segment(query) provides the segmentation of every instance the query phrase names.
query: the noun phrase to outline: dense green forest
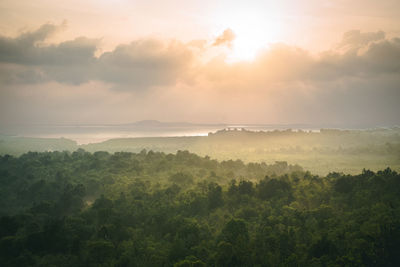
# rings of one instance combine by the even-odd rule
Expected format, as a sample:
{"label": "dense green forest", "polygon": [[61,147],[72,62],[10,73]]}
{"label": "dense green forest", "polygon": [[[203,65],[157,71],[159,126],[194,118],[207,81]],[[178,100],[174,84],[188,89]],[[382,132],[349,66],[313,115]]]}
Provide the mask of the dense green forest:
{"label": "dense green forest", "polygon": [[80,148],[90,152],[107,151],[111,153],[124,151],[137,153],[144,149],[169,153],[175,153],[179,150],[187,150],[202,156],[209,156],[214,159],[221,160],[239,159],[247,163],[252,162],[265,162],[272,165],[275,161],[285,161],[291,164],[298,164],[315,174],[326,176],[329,172],[343,172],[349,174],[358,174],[365,168],[376,171],[389,167],[400,172],[400,127],[381,128],[366,130],[345,130],[325,129],[315,132],[296,130],[252,131],[238,129],[230,130],[225,129],[205,136],[167,137],[123,138],[112,139],[99,143],[79,145],[74,141],[63,138],[56,139],[46,138],[35,138],[0,136],[0,155],[8,154],[17,156],[30,151],[60,151],[67,150],[72,152]]}
{"label": "dense green forest", "polygon": [[30,152],[17,157],[8,155],[0,156],[0,266],[400,266],[400,174],[388,168],[376,172],[364,170],[358,176],[334,172],[322,177],[303,170],[300,166],[288,164],[282,161],[271,164],[259,163],[245,163],[239,160],[218,161],[184,151],[171,154],[143,150],[139,153],[121,152],[116,153],[102,152],[91,153],[81,149],[74,152]]}

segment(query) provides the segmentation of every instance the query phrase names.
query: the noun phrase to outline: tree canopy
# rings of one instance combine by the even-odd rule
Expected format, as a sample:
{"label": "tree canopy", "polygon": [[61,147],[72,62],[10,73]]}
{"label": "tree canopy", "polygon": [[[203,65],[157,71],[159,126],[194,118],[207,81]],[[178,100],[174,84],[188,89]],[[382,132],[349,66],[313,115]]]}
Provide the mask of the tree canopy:
{"label": "tree canopy", "polygon": [[324,177],[311,174],[300,167],[280,162],[270,165],[263,163],[244,163],[238,160],[221,162],[184,151],[171,154],[149,151],[130,153],[87,152],[81,149],[74,152],[30,152],[17,157],[6,155],[0,157],[0,266],[400,266],[400,175],[388,168],[377,172],[366,170],[357,175],[346,175],[342,173],[331,173]]}

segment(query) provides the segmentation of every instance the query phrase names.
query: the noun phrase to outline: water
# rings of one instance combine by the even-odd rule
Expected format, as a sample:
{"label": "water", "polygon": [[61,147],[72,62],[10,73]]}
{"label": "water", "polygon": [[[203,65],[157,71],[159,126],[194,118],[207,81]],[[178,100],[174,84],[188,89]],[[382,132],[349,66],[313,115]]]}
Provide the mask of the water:
{"label": "water", "polygon": [[27,127],[15,127],[11,130],[5,131],[3,129],[2,133],[26,137],[49,138],[67,138],[75,141],[79,144],[97,143],[116,138],[156,137],[189,136],[206,136],[211,132],[215,132],[219,130],[229,128],[243,129],[254,131],[267,131],[291,129],[299,129],[309,131],[319,131],[319,128],[314,128],[303,125],[255,125],[245,124],[237,125],[219,124],[201,125],[185,123],[163,123],[151,121],[147,121],[128,125],[35,125]]}

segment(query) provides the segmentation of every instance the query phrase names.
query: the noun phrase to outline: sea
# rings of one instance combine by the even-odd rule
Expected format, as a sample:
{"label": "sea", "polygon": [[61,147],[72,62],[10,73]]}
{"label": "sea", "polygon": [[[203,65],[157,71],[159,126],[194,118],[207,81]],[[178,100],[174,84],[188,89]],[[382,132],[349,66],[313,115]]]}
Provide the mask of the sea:
{"label": "sea", "polygon": [[196,136],[206,136],[210,133],[214,133],[224,129],[233,129],[255,131],[270,131],[279,130],[306,131],[319,132],[321,128],[338,128],[336,127],[327,127],[323,125],[291,124],[203,124],[181,123],[167,123],[155,121],[142,121],[130,124],[94,125],[27,125],[20,126],[16,125],[11,127],[0,129],[0,134],[4,134],[10,136],[44,138],[64,138],[76,141],[79,144],[99,143],[110,139],[121,138],[156,137]]}

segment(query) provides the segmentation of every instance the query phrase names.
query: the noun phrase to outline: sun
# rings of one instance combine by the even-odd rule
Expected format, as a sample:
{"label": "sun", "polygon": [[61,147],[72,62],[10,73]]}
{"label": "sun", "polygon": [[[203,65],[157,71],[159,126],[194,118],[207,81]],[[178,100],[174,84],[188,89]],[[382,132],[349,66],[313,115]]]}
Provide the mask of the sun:
{"label": "sun", "polygon": [[227,58],[231,61],[253,61],[258,51],[267,45],[268,41],[268,37],[265,37],[266,33],[261,31],[257,29],[252,28],[251,30],[245,28],[241,26],[242,27],[231,27],[236,36],[235,40],[233,42],[232,48],[230,53]]}
{"label": "sun", "polygon": [[231,6],[227,9],[216,14],[215,20],[217,23],[219,30],[227,28],[231,29],[235,35],[228,57],[228,61],[252,61],[260,50],[269,44],[279,40],[279,35],[281,28],[277,15],[275,9],[269,9],[265,6],[251,6],[242,4],[240,5]]}

